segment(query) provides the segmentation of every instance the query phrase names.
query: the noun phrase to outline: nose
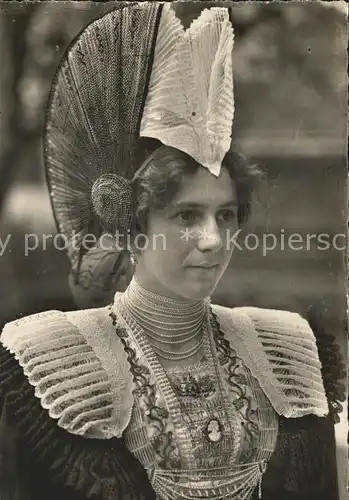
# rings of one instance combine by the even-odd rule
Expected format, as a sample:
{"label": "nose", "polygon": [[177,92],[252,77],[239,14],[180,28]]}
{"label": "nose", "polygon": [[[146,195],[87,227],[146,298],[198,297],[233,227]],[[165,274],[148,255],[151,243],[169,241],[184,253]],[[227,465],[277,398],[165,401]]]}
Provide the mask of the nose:
{"label": "nose", "polygon": [[209,217],[198,231],[198,241],[197,245],[199,250],[203,252],[206,251],[211,251],[216,252],[221,249],[223,244],[220,232],[215,217]]}

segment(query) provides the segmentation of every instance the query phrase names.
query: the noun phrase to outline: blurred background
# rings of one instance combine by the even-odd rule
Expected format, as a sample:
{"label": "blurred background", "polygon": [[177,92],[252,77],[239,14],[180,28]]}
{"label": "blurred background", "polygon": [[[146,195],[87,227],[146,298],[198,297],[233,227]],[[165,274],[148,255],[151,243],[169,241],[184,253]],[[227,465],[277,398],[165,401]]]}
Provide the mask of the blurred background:
{"label": "blurred background", "polygon": [[[241,2],[232,5],[236,36],[234,58],[236,108],[233,140],[237,149],[265,168],[267,177],[256,198],[252,217],[240,238],[252,232],[261,238],[264,233],[274,233],[279,244],[264,256],[261,247],[250,251],[234,251],[231,265],[215,293],[215,301],[225,305],[250,305],[296,311],[308,319],[316,334],[320,349],[330,360],[326,366],[328,380],[338,400],[343,400],[346,380],[345,370],[347,355],[346,280],[347,162],[347,7],[345,2]],[[49,309],[67,310],[76,308],[68,283],[69,262],[65,253],[54,247],[52,238],[56,232],[44,176],[42,146],[45,109],[52,77],[66,48],[83,27],[94,18],[114,7],[115,2],[82,2],[1,2],[0,7],[1,108],[0,195],[0,329],[4,323],[20,316]],[[342,249],[318,249],[316,241],[301,250],[280,247],[282,231],[287,236],[295,232],[305,238],[307,234],[345,235],[337,240]],[[336,424],[341,495],[345,499],[346,451],[347,430],[344,404],[340,423]],[[25,238],[29,233],[29,244],[36,242],[37,248],[25,253]]]}

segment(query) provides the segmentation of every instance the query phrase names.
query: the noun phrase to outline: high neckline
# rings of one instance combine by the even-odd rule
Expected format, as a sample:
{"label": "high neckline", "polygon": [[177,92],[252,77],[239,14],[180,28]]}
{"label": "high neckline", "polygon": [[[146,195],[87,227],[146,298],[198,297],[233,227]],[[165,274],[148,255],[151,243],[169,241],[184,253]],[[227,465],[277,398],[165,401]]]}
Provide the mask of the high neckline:
{"label": "high neckline", "polygon": [[209,298],[193,300],[179,299],[167,297],[150,291],[145,289],[134,276],[125,292],[116,296],[122,308],[126,313],[147,335],[153,346],[165,357],[164,354],[175,351],[184,355],[187,353],[189,358],[191,350],[195,351],[198,341],[202,344],[202,330],[209,304]]}
{"label": "high neckline", "polygon": [[173,308],[177,308],[183,311],[187,311],[189,307],[189,309],[195,309],[199,306],[201,306],[209,299],[190,299],[169,297],[165,295],[153,292],[142,286],[136,276],[133,276],[131,281],[126,291],[132,299],[138,298],[144,301],[151,301],[154,306],[166,307]]}

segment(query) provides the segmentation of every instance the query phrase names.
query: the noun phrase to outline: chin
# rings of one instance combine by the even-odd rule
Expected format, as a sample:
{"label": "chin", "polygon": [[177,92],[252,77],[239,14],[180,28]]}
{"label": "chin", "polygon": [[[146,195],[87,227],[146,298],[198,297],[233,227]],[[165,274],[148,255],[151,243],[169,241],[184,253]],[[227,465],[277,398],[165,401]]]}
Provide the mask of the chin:
{"label": "chin", "polygon": [[188,287],[183,288],[181,293],[184,298],[190,300],[196,300],[205,299],[205,298],[210,296],[214,291],[216,287],[216,285],[212,286],[213,285],[209,286],[208,285],[204,286],[200,283],[198,283],[196,287],[192,282]]}

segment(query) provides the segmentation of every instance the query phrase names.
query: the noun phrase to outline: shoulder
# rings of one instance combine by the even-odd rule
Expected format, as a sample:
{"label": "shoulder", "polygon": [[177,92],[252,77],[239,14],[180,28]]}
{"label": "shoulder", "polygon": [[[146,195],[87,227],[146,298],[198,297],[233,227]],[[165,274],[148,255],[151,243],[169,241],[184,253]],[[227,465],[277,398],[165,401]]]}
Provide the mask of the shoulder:
{"label": "shoulder", "polygon": [[254,307],[238,307],[232,308],[214,305],[213,309],[218,315],[226,320],[243,322],[251,321],[261,339],[263,338],[263,333],[268,337],[272,335],[275,339],[277,335],[281,336],[283,341],[290,340],[301,339],[303,344],[307,342],[316,349],[316,340],[313,332],[307,320],[297,313],[284,310],[278,310]]}
{"label": "shoulder", "polygon": [[221,328],[233,346],[259,381],[278,413],[287,417],[298,417],[310,414],[324,417],[328,412],[328,403],[325,394],[317,345],[315,336],[307,320],[297,313],[287,311],[248,307],[229,308],[218,306],[212,306],[213,311],[216,315]]}
{"label": "shoulder", "polygon": [[297,313],[283,310],[266,309],[255,307],[241,307],[231,308],[214,305],[213,308],[214,313],[218,316],[220,324],[226,329],[231,330],[239,327],[247,331],[248,330],[256,337],[264,348],[265,352],[273,351],[275,355],[286,357],[289,356],[295,359],[298,357],[300,362],[304,362],[313,363],[317,368],[321,368],[315,336],[307,320]]}
{"label": "shoulder", "polygon": [[93,349],[89,341],[89,329],[95,327],[95,322],[98,317],[107,315],[104,307],[103,309],[87,310],[64,312],[56,310],[52,310],[26,316],[15,320],[5,324],[0,336],[0,342],[7,350],[13,354],[28,375],[35,360],[44,358],[48,360],[53,359],[63,359],[71,353],[76,353],[82,351],[92,351]]}
{"label": "shoulder", "polygon": [[53,310],[28,316],[6,324],[0,336],[1,343],[17,362],[31,386],[35,388],[35,396],[40,399],[41,406],[48,411],[50,417],[57,420],[58,425],[73,434],[82,435],[86,437],[101,438],[119,437],[128,423],[132,404],[132,380],[128,367],[126,357],[109,315],[108,308],[99,308],[86,310],[67,312]]}
{"label": "shoulder", "polygon": [[307,320],[297,313],[284,310],[267,309],[255,307],[240,307],[235,309],[238,313],[245,314],[250,318],[261,337],[263,332],[277,335],[277,334],[282,335],[284,341],[291,338],[293,342],[297,339],[302,339],[303,346],[308,341],[312,347],[316,345],[316,340],[313,332]]}
{"label": "shoulder", "polygon": [[41,350],[45,350],[52,351],[58,348],[62,349],[65,345],[70,345],[82,341],[82,337],[79,331],[69,319],[69,316],[76,313],[67,313],[56,310],[51,310],[23,317],[10,322],[6,323],[1,333],[0,340],[4,347],[14,354],[20,362],[26,359],[25,354],[32,353],[33,357]]}

